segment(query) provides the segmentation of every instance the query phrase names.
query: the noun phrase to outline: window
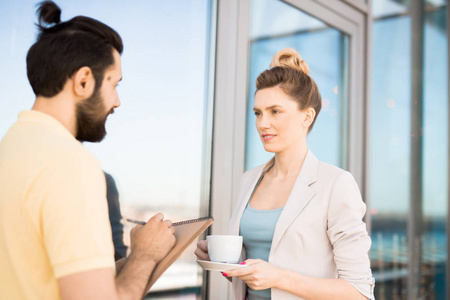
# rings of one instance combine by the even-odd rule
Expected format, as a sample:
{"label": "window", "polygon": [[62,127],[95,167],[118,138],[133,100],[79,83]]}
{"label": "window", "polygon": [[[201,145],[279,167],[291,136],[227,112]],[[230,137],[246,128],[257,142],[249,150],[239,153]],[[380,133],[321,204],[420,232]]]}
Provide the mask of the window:
{"label": "window", "polygon": [[[372,77],[372,94],[371,139],[370,144],[371,162],[369,170],[372,223],[372,242],[371,259],[377,286],[375,295],[377,299],[384,298],[391,299],[413,297],[408,290],[408,280],[414,275],[410,272],[411,254],[412,250],[408,226],[412,215],[419,216],[415,233],[419,238],[414,250],[419,255],[418,286],[411,289],[417,290],[417,296],[426,299],[445,299],[447,244],[446,220],[447,216],[448,136],[446,8],[443,1],[430,1],[423,10],[424,26],[424,37],[423,44],[414,46],[419,48],[423,47],[423,89],[423,104],[420,118],[414,115],[411,108],[413,99],[411,78],[413,57],[412,36],[418,33],[412,30],[414,24],[417,20],[412,17],[410,1],[375,1],[373,6]],[[411,179],[413,175],[420,178],[422,189],[419,208],[411,205]],[[412,124],[420,124],[423,137],[421,150],[411,144]],[[421,152],[423,156],[412,164],[412,150]],[[422,170],[418,175],[412,165],[423,165]]]}
{"label": "window", "polygon": [[[58,2],[62,10],[62,21],[67,20],[77,15],[86,15],[100,20],[118,31],[124,42],[124,52],[122,58],[123,80],[118,88],[121,104],[114,115],[109,117],[106,127],[109,134],[101,144],[85,144],[99,159],[104,170],[113,176],[119,191],[123,217],[146,220],[156,212],[161,212],[174,221],[196,218],[207,214],[209,198],[210,155],[212,124],[210,88],[210,54],[213,2],[208,0],[192,1],[138,1],[131,4],[123,1],[107,3],[97,0]],[[0,32],[4,41],[0,46],[0,69],[9,71],[1,73],[2,108],[0,112],[0,138],[4,135],[7,129],[16,121],[18,112],[32,107],[34,96],[26,78],[25,65],[26,52],[35,40],[36,31],[36,1],[0,2],[2,14]],[[202,271],[195,262],[195,242],[183,255],[155,284],[151,291],[193,288],[198,292],[202,282]],[[133,225],[125,223],[125,240],[128,245],[128,232]]]}

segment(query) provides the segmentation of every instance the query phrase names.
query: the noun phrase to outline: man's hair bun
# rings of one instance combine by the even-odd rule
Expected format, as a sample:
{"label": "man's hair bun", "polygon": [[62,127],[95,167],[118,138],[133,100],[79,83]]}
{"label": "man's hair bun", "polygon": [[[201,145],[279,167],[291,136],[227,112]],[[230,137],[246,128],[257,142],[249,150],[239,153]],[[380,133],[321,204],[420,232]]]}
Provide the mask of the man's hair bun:
{"label": "man's hair bun", "polygon": [[43,1],[38,4],[37,15],[38,13],[38,27],[42,29],[48,28],[51,25],[57,24],[61,23],[61,9],[52,1]]}
{"label": "man's hair bun", "polygon": [[270,65],[271,68],[277,67],[290,68],[301,72],[307,75],[309,74],[309,68],[306,62],[302,58],[299,53],[292,48],[285,48],[276,53],[273,58]]}

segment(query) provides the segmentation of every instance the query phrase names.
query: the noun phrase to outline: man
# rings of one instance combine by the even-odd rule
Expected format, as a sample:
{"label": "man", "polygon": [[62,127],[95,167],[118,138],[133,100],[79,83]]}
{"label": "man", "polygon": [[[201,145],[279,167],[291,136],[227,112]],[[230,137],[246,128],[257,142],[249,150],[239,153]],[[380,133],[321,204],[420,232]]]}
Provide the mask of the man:
{"label": "man", "polygon": [[157,263],[168,253],[175,243],[174,231],[170,221],[163,221],[163,214],[158,214],[149,220],[145,226],[135,227],[131,233],[131,253],[115,274],[114,253],[107,209],[105,178],[98,160],[81,145],[82,141],[101,141],[106,134],[105,127],[106,117],[121,104],[115,87],[122,77],[120,56],[123,47],[120,36],[111,28],[97,20],[80,16],[65,22],[60,21],[61,10],[52,1],[44,1],[38,8],[40,33],[35,44],[30,49],[27,56],[27,74],[36,97],[32,110],[20,113],[18,121],[12,126],[0,143],[0,299],[84,299],[142,299],[147,281]]}

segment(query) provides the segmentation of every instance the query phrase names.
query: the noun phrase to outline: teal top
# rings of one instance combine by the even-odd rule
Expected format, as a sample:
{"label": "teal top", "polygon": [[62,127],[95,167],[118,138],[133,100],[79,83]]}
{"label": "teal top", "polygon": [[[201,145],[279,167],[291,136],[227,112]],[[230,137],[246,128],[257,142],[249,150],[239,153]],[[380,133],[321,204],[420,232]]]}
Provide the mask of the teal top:
{"label": "teal top", "polygon": [[[240,235],[243,236],[243,241],[247,254],[247,258],[252,259],[260,259],[266,261],[268,261],[273,235],[275,230],[275,226],[283,208],[281,208],[270,210],[261,210],[253,209],[248,204],[241,218],[240,227]],[[271,299],[271,293],[270,289],[260,290],[254,290],[247,287],[248,297],[249,300],[260,300]]]}
{"label": "teal top", "polygon": [[[271,246],[276,224],[283,209],[283,207],[271,210],[265,210],[253,209],[248,202],[241,218],[240,225],[240,235],[243,236],[243,243],[247,253],[247,258],[252,259],[260,259],[266,261],[268,261]],[[247,286],[248,300],[262,300],[271,299],[271,293],[270,289],[260,290],[254,290],[248,287]],[[270,167],[262,174],[255,187],[249,200],[252,198],[254,192],[262,180],[265,174],[269,171]]]}

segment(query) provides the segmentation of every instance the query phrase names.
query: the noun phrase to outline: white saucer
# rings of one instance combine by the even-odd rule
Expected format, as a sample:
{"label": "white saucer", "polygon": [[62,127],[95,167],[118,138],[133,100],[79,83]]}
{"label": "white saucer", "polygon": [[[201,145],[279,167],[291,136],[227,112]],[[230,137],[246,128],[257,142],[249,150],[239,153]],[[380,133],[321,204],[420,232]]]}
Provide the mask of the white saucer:
{"label": "white saucer", "polygon": [[245,267],[247,267],[247,265],[243,265],[231,263],[223,263],[200,260],[197,260],[197,263],[205,270],[214,271],[218,271],[222,272],[226,271],[240,268]]}

